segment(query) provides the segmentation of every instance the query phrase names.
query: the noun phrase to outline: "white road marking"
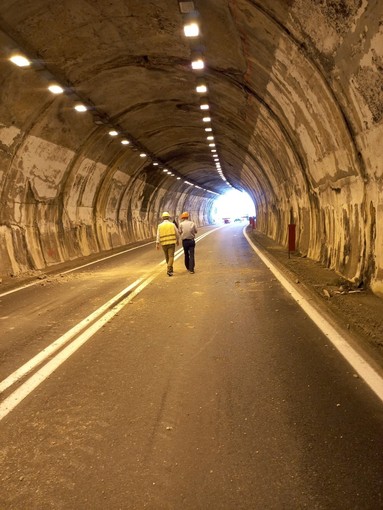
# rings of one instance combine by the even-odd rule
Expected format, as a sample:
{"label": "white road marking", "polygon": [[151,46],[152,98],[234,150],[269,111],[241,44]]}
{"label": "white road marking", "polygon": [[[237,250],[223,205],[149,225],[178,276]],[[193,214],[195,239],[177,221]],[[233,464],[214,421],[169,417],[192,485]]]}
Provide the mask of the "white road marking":
{"label": "white road marking", "polygon": [[257,254],[268,268],[280,282],[287,291],[326,336],[340,353],[379,398],[383,403],[383,377],[372,367],[368,363],[345,339],[298,291],[282,274],[262,252],[256,247],[246,232],[246,226],[243,230],[243,234],[252,248]]}
{"label": "white road marking", "polygon": [[2,381],[0,383],[0,394],[8,388],[25,376],[72,339],[108,310],[108,309],[112,307],[142,281],[142,277],[124,289],[110,300],[57,339],[26,363]]}
{"label": "white road marking", "polygon": [[[6,390],[44,362],[58,350],[74,338],[74,340],[65,347],[49,361],[38,370],[0,404],[0,421],[6,416],[25,398],[44,381],[103,326],[110,320],[161,273],[158,269],[150,275],[137,280],[124,289],[110,300],[47,347],[0,383],[0,393]],[[197,237],[196,241],[200,240],[222,227],[219,227]],[[182,248],[176,251],[174,259],[178,259],[184,253]],[[164,260],[157,266],[164,266]]]}

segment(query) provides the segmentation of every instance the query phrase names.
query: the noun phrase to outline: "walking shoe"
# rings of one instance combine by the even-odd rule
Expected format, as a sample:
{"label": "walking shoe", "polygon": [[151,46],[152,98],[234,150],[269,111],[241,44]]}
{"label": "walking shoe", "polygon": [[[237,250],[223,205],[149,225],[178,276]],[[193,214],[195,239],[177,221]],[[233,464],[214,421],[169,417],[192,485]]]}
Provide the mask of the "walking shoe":
{"label": "walking shoe", "polygon": [[190,274],[194,274],[194,270],[188,272],[192,273]]}
{"label": "walking shoe", "polygon": [[169,277],[172,276],[173,276],[173,272],[168,271],[167,274]]}

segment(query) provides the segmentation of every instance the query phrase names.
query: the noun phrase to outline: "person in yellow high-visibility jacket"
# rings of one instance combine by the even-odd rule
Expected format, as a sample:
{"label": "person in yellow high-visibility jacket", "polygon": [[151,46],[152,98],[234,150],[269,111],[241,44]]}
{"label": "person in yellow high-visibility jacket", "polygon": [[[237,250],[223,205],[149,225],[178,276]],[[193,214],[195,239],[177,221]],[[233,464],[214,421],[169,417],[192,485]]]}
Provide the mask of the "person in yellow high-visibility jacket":
{"label": "person in yellow high-visibility jacket", "polygon": [[161,245],[164,252],[165,258],[167,265],[167,272],[168,276],[173,276],[173,267],[175,248],[176,245],[179,246],[179,233],[177,228],[175,224],[170,221],[170,216],[168,212],[163,212],[162,216],[163,220],[158,226],[157,230],[156,245],[157,251]]}

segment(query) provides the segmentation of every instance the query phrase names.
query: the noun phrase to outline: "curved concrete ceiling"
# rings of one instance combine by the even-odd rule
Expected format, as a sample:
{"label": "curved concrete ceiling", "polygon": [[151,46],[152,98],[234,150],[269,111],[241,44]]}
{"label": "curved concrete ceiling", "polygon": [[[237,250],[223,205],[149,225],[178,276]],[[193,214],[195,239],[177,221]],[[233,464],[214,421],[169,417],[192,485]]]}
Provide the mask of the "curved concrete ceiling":
{"label": "curved concrete ceiling", "polygon": [[[2,273],[38,268],[153,236],[161,209],[168,209],[175,215],[188,208],[203,223],[208,223],[213,200],[232,186],[247,191],[256,203],[258,229],[284,245],[287,241],[287,224],[296,223],[298,251],[331,267],[349,279],[370,282],[379,293],[383,271],[383,231],[378,226],[382,208],[381,189],[383,152],[381,146],[383,103],[383,3],[376,1],[354,0],[146,0],[67,0],[59,3],[46,0],[3,0],[0,9],[1,80],[2,96],[0,110],[1,233],[0,254],[5,262]],[[31,58],[32,64],[21,70],[7,59],[16,50]],[[201,30],[198,37],[185,38],[183,25],[195,17]],[[54,96],[45,88],[53,81],[64,86],[65,94]],[[193,57],[201,56],[206,66],[203,70],[192,70]],[[200,79],[208,86],[205,95],[195,91]],[[89,109],[81,115],[72,108],[81,102]],[[205,99],[210,107],[207,112],[199,108]],[[113,129],[120,133],[114,138],[107,133]],[[212,122],[202,122],[208,114]]]}

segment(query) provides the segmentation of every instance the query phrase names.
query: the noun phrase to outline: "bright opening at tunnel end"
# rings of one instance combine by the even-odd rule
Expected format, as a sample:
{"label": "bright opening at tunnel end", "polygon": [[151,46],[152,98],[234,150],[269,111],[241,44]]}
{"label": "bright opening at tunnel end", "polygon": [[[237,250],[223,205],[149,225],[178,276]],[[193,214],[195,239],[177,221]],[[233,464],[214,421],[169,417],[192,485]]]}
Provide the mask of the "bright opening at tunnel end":
{"label": "bright opening at tunnel end", "polygon": [[250,216],[255,216],[255,205],[248,193],[235,190],[230,190],[216,199],[213,207],[212,216],[215,223],[225,223],[247,221]]}

